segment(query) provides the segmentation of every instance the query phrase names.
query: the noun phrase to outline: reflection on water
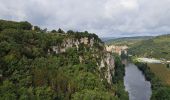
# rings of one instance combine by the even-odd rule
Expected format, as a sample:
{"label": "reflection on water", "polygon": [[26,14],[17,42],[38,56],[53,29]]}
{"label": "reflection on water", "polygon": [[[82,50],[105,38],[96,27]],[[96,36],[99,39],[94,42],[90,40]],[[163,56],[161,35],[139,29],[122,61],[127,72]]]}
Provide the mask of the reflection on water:
{"label": "reflection on water", "polygon": [[125,71],[124,83],[126,90],[127,92],[128,90],[130,100],[149,100],[151,96],[151,85],[149,81],[146,81],[144,76],[140,70],[135,65],[131,63],[128,63],[127,60],[122,62],[126,66],[125,69],[126,73]]}

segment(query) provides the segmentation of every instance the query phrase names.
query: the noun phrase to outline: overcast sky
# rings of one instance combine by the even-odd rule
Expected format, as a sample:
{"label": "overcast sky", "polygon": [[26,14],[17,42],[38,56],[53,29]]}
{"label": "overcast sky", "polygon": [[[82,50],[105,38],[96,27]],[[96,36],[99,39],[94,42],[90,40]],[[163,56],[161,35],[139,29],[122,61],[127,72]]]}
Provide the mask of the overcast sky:
{"label": "overcast sky", "polygon": [[116,37],[133,36],[148,35],[152,35],[165,34],[170,33],[170,0],[0,0],[0,19],[3,19],[19,21],[30,21],[33,25],[37,25],[43,28],[54,29],[63,28],[61,29],[67,30],[71,29],[75,31],[83,31],[87,30],[87,31],[95,33],[101,37]]}

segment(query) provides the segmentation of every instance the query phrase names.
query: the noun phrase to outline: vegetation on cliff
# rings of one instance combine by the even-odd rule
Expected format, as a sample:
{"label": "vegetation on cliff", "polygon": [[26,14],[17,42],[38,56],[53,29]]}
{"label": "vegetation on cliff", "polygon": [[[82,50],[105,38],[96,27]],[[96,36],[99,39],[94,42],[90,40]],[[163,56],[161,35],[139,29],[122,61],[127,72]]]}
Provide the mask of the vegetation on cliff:
{"label": "vegetation on cliff", "polygon": [[[58,31],[54,30],[48,33],[46,29],[42,29],[36,26],[32,30],[32,25],[27,22],[16,22],[0,20],[0,99],[11,100],[46,100],[50,100],[54,99],[61,100],[66,100],[70,99],[77,100],[83,99],[84,100],[111,100],[123,98],[121,92],[124,88],[122,86],[120,92],[114,87],[119,86],[112,83],[108,83],[106,76],[102,71],[107,72],[106,68],[99,70],[98,63],[99,65],[102,58],[106,57],[106,51],[104,50],[104,46],[102,42],[97,35],[93,34],[89,34],[87,31],[83,32],[74,32],[70,30],[66,33],[60,29]],[[53,50],[53,46],[61,46],[68,45],[68,43],[61,45],[65,40],[70,39],[77,39],[79,42],[78,48],[75,46],[66,49],[65,52],[57,53]],[[88,43],[92,38],[94,41],[94,45],[85,44],[80,42],[83,37],[88,37]],[[114,82],[118,83],[119,75],[117,75]],[[115,66],[120,66],[119,64],[117,62]],[[121,77],[121,82],[122,80],[122,74]]]}
{"label": "vegetation on cliff", "polygon": [[128,94],[128,93],[129,92],[125,91],[124,82],[125,69],[125,65],[122,64],[120,56],[117,55],[119,54],[113,54],[113,55],[115,59],[115,73],[113,77],[112,77],[114,85],[115,84],[117,91],[116,89],[116,93],[120,99],[121,100],[128,100],[129,99]]}

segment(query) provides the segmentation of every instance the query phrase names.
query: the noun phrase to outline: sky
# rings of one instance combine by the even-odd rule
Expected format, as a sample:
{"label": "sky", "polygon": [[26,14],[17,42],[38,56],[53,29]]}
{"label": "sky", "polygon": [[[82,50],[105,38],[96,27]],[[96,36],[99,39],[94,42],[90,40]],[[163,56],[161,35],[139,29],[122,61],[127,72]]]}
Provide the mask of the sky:
{"label": "sky", "polygon": [[0,0],[0,19],[19,21],[28,21],[34,25],[38,25],[42,28],[48,28],[49,30],[61,28],[66,31],[68,30],[79,31],[88,31],[92,33],[95,33],[101,37],[117,37],[138,36],[151,35],[170,34],[170,0]]}

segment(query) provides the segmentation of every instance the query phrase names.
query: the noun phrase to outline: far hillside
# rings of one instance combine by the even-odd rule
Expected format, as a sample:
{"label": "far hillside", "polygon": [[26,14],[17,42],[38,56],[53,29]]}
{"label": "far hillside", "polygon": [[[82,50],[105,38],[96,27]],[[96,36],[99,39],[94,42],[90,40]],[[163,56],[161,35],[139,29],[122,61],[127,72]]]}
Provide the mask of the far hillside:
{"label": "far hillside", "polygon": [[136,37],[125,37],[119,38],[111,39],[105,42],[107,43],[105,44],[112,45],[110,44],[119,45],[117,46],[122,45],[126,45],[130,46],[136,43],[141,41],[146,40],[153,38],[153,36],[138,36]]}
{"label": "far hillside", "polygon": [[154,38],[147,40],[139,42],[135,44],[129,49],[129,53],[136,56],[143,57],[151,57],[161,59],[165,59],[170,60],[170,34],[166,34],[168,35],[164,35],[158,36]]}

